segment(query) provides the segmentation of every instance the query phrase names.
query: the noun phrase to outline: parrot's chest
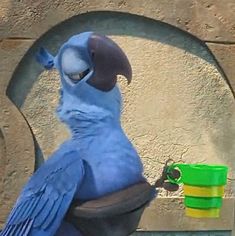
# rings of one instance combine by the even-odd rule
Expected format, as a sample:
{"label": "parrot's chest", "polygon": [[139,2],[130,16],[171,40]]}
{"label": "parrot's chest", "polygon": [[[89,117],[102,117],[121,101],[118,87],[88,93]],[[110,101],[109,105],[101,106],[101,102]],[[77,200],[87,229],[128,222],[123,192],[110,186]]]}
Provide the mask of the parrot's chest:
{"label": "parrot's chest", "polygon": [[74,140],[72,144],[71,148],[76,148],[83,161],[84,167],[84,175],[82,183],[77,192],[76,198],[83,200],[95,199],[113,192],[118,191],[143,180],[143,168],[142,163],[137,153],[132,145],[120,129],[112,129],[112,133],[110,130],[101,132],[99,134],[91,136],[82,140]]}
{"label": "parrot's chest", "polygon": [[112,192],[114,192],[127,187],[137,182],[141,181],[142,177],[142,165],[140,161],[136,158],[129,157],[121,154],[117,155],[106,152],[101,155],[97,156],[92,156],[92,152],[88,158],[84,158],[84,162],[85,172],[84,180],[80,189],[79,188],[78,197],[80,199],[92,199],[100,197]]}

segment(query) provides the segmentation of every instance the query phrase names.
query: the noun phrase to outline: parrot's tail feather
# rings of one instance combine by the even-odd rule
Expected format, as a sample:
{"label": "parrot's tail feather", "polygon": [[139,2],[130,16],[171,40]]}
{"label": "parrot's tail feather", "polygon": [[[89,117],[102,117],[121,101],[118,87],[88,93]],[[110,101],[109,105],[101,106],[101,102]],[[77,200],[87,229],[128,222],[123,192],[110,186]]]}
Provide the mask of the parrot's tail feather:
{"label": "parrot's tail feather", "polygon": [[34,220],[28,219],[27,220],[19,224],[15,225],[10,225],[4,228],[3,231],[0,232],[0,236],[25,236],[29,235],[29,233],[32,227],[33,221]]}

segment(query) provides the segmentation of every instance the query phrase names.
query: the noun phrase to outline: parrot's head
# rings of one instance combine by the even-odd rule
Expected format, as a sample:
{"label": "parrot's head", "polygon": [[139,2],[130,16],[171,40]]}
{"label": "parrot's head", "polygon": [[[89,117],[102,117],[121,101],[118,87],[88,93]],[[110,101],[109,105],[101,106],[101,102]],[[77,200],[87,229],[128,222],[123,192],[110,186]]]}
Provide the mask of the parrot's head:
{"label": "parrot's head", "polygon": [[37,55],[37,59],[46,69],[55,68],[60,72],[61,80],[61,97],[59,106],[57,110],[58,114],[62,121],[69,123],[79,120],[98,120],[108,118],[106,119],[120,120],[121,100],[121,96],[117,84],[117,75],[123,75],[127,80],[129,84],[131,82],[132,72],[130,64],[126,56],[117,44],[107,37],[91,32],[85,32],[72,37],[65,43],[61,47],[56,57],[54,57],[44,49],[41,49]]}

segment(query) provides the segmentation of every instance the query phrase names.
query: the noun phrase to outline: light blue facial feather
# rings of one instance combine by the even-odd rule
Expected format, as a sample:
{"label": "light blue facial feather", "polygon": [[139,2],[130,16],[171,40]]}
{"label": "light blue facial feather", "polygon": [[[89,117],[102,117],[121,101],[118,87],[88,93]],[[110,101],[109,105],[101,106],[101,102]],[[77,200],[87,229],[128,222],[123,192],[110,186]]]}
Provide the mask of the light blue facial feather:
{"label": "light blue facial feather", "polygon": [[84,71],[89,68],[90,68],[90,65],[83,59],[81,54],[78,50],[74,50],[74,48],[67,48],[64,52],[61,58],[61,61],[62,69],[65,74],[65,75],[74,74]]}
{"label": "light blue facial feather", "polygon": [[[79,120],[83,120],[87,118],[90,122],[93,119],[97,120],[102,119],[105,117],[109,117],[115,120],[119,121],[120,117],[121,107],[121,97],[120,92],[118,86],[115,86],[111,91],[107,92],[101,91],[89,85],[87,81],[92,75],[94,66],[91,60],[88,49],[88,40],[92,32],[87,32],[82,34],[71,37],[61,48],[57,56],[57,61],[56,66],[60,73],[61,77],[61,81],[63,93],[60,104],[57,110],[58,114],[62,121],[66,122],[70,126],[75,125],[71,123],[73,119]],[[69,72],[73,72],[85,69],[88,65],[91,71],[84,79],[75,84],[69,80],[65,73]],[[67,50],[69,50],[70,55],[74,55],[63,65],[64,52],[65,54]]]}

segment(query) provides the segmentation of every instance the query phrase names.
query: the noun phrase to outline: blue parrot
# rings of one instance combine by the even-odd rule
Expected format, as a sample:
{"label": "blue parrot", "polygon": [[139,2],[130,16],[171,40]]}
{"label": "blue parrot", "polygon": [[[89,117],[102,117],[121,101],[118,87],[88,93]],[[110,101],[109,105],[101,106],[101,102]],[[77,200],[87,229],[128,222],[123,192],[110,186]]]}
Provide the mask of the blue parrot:
{"label": "blue parrot", "polygon": [[73,235],[70,227],[63,221],[71,202],[75,199],[86,201],[100,197],[120,190],[139,182],[146,181],[143,175],[143,167],[139,155],[123,131],[120,120],[121,110],[121,95],[117,83],[117,75],[123,75],[130,84],[132,73],[130,64],[126,56],[117,44],[107,37],[93,32],[86,32],[71,37],[68,41],[63,44],[55,57],[41,47],[36,59],[47,69],[55,68],[59,71],[61,79],[60,101],[57,110],[58,118],[68,126],[71,131],[71,138],[63,143],[45,163],[37,169],[21,192],[8,218],[5,226],[0,236],[38,236]]}

